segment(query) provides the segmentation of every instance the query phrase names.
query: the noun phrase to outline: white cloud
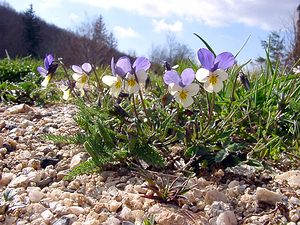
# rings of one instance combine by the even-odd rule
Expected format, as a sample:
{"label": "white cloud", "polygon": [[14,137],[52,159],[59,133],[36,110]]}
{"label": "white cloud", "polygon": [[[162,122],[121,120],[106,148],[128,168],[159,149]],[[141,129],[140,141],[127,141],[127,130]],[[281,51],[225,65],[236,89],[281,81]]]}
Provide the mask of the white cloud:
{"label": "white cloud", "polygon": [[69,15],[69,19],[74,22],[75,20],[76,22],[79,18],[79,15],[75,14],[76,13],[72,13]]}
{"label": "white cloud", "polygon": [[294,0],[208,0],[162,0],[158,1],[148,0],[115,0],[111,1],[103,0],[71,0],[78,2],[87,3],[96,7],[108,9],[111,8],[118,8],[139,14],[140,15],[158,19],[167,18],[174,16],[178,18],[200,22],[210,26],[221,26],[228,25],[232,23],[239,23],[251,26],[255,26],[264,29],[275,29],[282,26],[285,18],[291,16],[295,11],[299,3]]}
{"label": "white cloud", "polygon": [[114,26],[113,30],[116,36],[119,37],[138,37],[141,35],[135,31],[130,27],[126,28],[119,26]]}
{"label": "white cloud", "polygon": [[182,31],[182,22],[178,21],[174,22],[176,23],[170,24],[166,23],[164,19],[158,20],[153,19],[152,22],[152,23],[154,27],[154,31],[157,32],[166,31],[173,32],[177,33]]}

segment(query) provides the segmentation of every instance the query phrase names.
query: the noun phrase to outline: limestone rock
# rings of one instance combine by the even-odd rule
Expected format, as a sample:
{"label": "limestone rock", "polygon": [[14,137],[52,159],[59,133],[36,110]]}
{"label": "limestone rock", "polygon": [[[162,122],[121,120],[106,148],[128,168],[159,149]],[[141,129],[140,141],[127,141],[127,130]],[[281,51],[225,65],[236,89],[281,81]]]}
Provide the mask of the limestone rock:
{"label": "limestone rock", "polygon": [[209,205],[210,205],[215,201],[221,201],[226,203],[227,201],[228,203],[228,200],[225,194],[224,193],[217,190],[210,190],[206,193],[205,198],[205,203]]}
{"label": "limestone rock", "polygon": [[257,201],[257,202],[261,203],[265,203],[271,205],[275,205],[277,201],[278,202],[281,202],[283,197],[282,196],[282,195],[272,191],[265,189],[267,188],[262,188],[258,187],[256,193],[255,197]]}
{"label": "limestone rock", "polygon": [[218,216],[216,221],[216,225],[237,225],[237,220],[235,215],[233,211],[226,211],[224,212],[223,212]]}

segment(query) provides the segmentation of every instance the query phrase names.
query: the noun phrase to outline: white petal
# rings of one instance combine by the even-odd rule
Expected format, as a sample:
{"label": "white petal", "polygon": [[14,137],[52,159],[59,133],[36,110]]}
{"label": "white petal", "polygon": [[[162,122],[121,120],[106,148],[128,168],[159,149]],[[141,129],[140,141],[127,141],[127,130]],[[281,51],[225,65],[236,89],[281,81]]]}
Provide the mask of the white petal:
{"label": "white petal", "polygon": [[85,63],[82,65],[82,69],[87,73],[90,73],[92,69],[92,67],[90,63]]}
{"label": "white petal", "polygon": [[174,83],[172,83],[168,86],[168,90],[171,95],[175,95],[177,92],[183,90],[181,89],[183,88],[178,85]]}
{"label": "white petal", "polygon": [[214,75],[215,73],[220,81],[224,81],[228,78],[228,74],[223,70],[221,69],[217,69],[219,70],[214,71]]}
{"label": "white petal", "polygon": [[82,75],[83,74],[74,73],[72,76],[72,77],[75,81],[79,81],[81,79]]}
{"label": "white petal", "polygon": [[196,78],[198,81],[203,83],[207,81],[210,74],[210,71],[206,69],[202,68],[200,68],[196,73]]}
{"label": "white petal", "polygon": [[139,83],[144,83],[145,82],[147,78],[147,74],[145,70],[140,70],[136,72],[137,78]]}
{"label": "white petal", "polygon": [[204,89],[207,91],[211,93],[214,92],[216,93],[222,90],[223,86],[223,82],[219,80],[217,80],[217,83],[213,85],[211,83],[207,82],[204,85]]}
{"label": "white petal", "polygon": [[71,92],[69,88],[68,90],[64,91],[63,92],[63,97],[61,97],[65,100],[68,100]]}
{"label": "white petal", "polygon": [[129,94],[137,93],[139,90],[139,86],[137,82],[136,82],[134,86],[131,86],[127,85],[127,90]]}
{"label": "white petal", "polygon": [[179,95],[176,95],[175,98],[175,100],[179,103],[185,108],[189,107],[193,102],[194,102],[192,97],[191,96],[187,96],[186,100],[185,98],[184,100],[179,97]]}
{"label": "white petal", "polygon": [[193,83],[189,85],[184,88],[185,89],[189,92],[188,93],[189,96],[193,96],[197,94],[198,93],[200,88],[198,84],[194,83]]}
{"label": "white petal", "polygon": [[118,78],[115,76],[106,75],[102,77],[102,82],[107,85],[110,86],[114,85],[113,84],[117,82]]}
{"label": "white petal", "polygon": [[214,88],[212,84],[211,86],[211,83],[208,81],[207,80],[204,84],[204,89],[208,92],[210,93],[214,92]]}
{"label": "white petal", "polygon": [[213,84],[213,89],[215,93],[216,93],[222,90],[223,86],[223,82],[222,81],[218,79],[216,84],[214,86]]}
{"label": "white petal", "polygon": [[51,79],[51,76],[49,75],[47,76],[46,76],[41,84],[43,87],[46,87],[49,83]]}
{"label": "white petal", "polygon": [[119,95],[121,91],[121,88],[117,88],[114,86],[112,86],[110,90],[110,94],[117,98]]}

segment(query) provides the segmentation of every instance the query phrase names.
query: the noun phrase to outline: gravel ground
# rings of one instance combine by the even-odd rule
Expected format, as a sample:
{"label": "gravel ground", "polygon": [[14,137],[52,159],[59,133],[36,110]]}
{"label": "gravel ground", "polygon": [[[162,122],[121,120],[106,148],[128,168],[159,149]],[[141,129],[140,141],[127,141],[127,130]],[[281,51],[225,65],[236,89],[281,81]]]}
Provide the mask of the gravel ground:
{"label": "gravel ground", "polygon": [[[258,171],[255,167],[243,166],[217,171],[209,176],[201,177],[195,177],[189,180],[188,186],[193,186],[192,190],[185,194],[186,199],[182,200],[182,208],[173,205],[159,203],[141,196],[152,192],[144,188],[144,180],[125,168],[119,168],[113,171],[104,171],[99,174],[82,175],[71,181],[66,181],[62,178],[74,167],[89,157],[81,146],[72,145],[58,146],[48,141],[42,141],[39,136],[46,133],[61,134],[71,134],[79,130],[72,119],[77,109],[71,105],[55,105],[44,108],[32,107],[22,104],[13,106],[1,104],[0,109],[0,192],[1,196],[0,207],[0,224],[35,225],[53,224],[58,225],[95,225],[99,224],[114,225],[125,224],[123,225],[140,224],[146,218],[153,218],[158,225],[188,225],[199,224],[225,225],[248,224],[277,224],[300,225],[300,170],[295,169],[283,172],[279,171]],[[157,173],[157,179],[163,175]],[[3,197],[8,194],[9,200]]]}

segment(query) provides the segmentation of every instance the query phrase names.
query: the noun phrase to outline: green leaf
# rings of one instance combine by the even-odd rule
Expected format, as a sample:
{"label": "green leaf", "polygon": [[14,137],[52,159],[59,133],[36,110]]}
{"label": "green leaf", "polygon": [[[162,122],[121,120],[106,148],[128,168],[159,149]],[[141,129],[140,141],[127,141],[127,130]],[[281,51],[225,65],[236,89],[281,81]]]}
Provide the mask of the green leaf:
{"label": "green leaf", "polygon": [[195,33],[192,33],[199,38],[204,44],[214,55],[216,58],[216,55],[212,48],[210,46],[202,37]]}
{"label": "green leaf", "polygon": [[219,151],[218,151],[215,157],[215,162],[218,163],[222,162],[229,154],[229,152],[227,150],[223,149]]}

